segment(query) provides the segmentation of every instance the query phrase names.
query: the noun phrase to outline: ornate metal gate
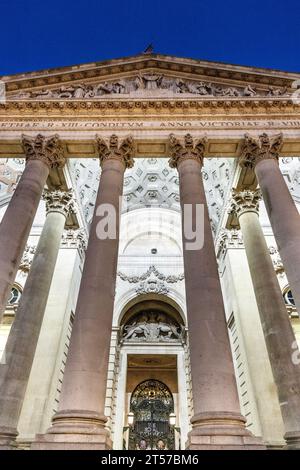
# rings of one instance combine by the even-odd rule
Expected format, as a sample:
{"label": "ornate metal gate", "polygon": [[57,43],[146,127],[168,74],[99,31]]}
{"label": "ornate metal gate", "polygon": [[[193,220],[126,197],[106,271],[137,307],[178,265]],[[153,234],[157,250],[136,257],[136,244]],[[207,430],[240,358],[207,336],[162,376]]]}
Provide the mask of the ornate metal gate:
{"label": "ornate metal gate", "polygon": [[161,450],[166,449],[170,450],[175,448],[174,429],[170,426],[169,421],[170,413],[174,412],[174,404],[172,394],[166,385],[159,381],[155,380],[147,380],[137,386],[132,395],[130,406],[130,411],[134,413],[134,423],[129,432],[129,450],[136,450],[157,449]]}

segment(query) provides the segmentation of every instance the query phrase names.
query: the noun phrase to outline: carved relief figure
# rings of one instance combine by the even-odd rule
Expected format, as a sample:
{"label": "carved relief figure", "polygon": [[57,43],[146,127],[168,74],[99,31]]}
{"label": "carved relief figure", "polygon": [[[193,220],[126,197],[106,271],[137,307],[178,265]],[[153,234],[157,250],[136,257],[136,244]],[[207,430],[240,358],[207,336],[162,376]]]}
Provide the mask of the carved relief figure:
{"label": "carved relief figure", "polygon": [[141,338],[145,338],[150,335],[150,331],[147,327],[147,323],[145,322],[139,323],[138,325],[136,321],[131,325],[123,327],[126,334],[123,340]]}
{"label": "carved relief figure", "polygon": [[138,81],[139,85],[138,88],[142,88],[148,90],[156,90],[161,87],[160,86],[163,77],[162,75],[154,74],[143,74],[138,77]]}
{"label": "carved relief figure", "polygon": [[104,82],[92,85],[78,84],[61,86],[59,89],[49,90],[44,89],[36,91],[27,92],[21,91],[17,96],[18,98],[51,99],[49,98],[70,99],[77,99],[99,97],[116,94],[130,94],[142,90],[148,91],[169,90],[176,94],[194,94],[202,96],[241,97],[268,96],[272,97],[281,96],[287,93],[287,88],[270,87],[266,92],[262,90],[259,92],[251,85],[242,86],[239,88],[218,84],[213,84],[209,82],[186,80],[182,78],[176,78],[168,77],[155,73],[149,73],[147,74],[140,74],[136,76],[118,80],[114,82]]}
{"label": "carved relief figure", "polygon": [[146,342],[161,342],[183,341],[185,331],[183,325],[180,325],[173,319],[166,314],[153,311],[148,311],[135,315],[121,330],[121,341]]}

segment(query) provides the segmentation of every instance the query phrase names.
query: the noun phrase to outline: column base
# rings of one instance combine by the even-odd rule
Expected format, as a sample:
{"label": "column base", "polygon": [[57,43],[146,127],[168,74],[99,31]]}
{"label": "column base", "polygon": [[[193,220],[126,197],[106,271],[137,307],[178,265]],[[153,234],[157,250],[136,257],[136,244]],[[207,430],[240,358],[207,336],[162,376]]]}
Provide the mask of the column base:
{"label": "column base", "polygon": [[17,439],[18,434],[17,430],[14,428],[9,427],[5,426],[0,426],[0,450],[16,450],[17,448],[16,437]]}
{"label": "column base", "polygon": [[67,410],[56,414],[53,418],[53,424],[45,434],[38,434],[31,446],[31,450],[108,450],[112,449],[112,442],[110,438],[109,432],[105,427],[107,418],[96,413],[82,411],[82,412]]}
{"label": "column base", "polygon": [[188,439],[186,449],[191,450],[265,450],[266,448],[261,438],[253,436],[252,433],[245,428],[245,418],[241,415],[228,412],[213,412],[211,413],[202,413],[194,416],[191,421],[193,427],[191,432],[188,435]]}
{"label": "column base", "polygon": [[285,433],[284,438],[286,442],[286,446],[284,446],[284,449],[289,450],[299,450],[300,448],[300,431],[296,431],[292,432],[289,432]]}

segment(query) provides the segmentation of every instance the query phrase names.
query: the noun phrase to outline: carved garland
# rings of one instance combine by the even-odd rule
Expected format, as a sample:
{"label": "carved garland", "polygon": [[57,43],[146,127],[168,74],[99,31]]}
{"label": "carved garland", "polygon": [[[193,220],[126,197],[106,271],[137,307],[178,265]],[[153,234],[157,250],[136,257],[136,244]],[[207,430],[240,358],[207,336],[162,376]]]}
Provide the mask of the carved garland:
{"label": "carved garland", "polygon": [[153,273],[159,280],[164,281],[168,283],[178,283],[176,282],[181,281],[185,278],[183,273],[176,276],[177,275],[165,275],[158,271],[156,267],[153,265],[151,265],[146,272],[141,275],[137,276],[129,276],[119,271],[117,274],[123,281],[126,281],[130,283],[138,283],[138,282],[146,280]]}

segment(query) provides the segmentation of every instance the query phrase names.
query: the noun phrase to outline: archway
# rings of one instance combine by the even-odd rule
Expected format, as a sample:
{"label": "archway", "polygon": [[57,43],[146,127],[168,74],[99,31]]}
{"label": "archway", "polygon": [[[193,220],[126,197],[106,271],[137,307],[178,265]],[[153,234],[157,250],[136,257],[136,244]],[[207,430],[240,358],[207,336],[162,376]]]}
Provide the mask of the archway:
{"label": "archway", "polygon": [[[190,407],[190,396],[188,388],[189,375],[188,358],[186,354],[186,333],[187,329],[181,308],[171,299],[161,295],[141,295],[127,303],[120,314],[116,340],[118,347],[118,375],[115,389],[116,391],[114,400],[115,406],[113,426],[115,449],[134,449],[153,448],[180,449],[185,441],[189,429]],[[162,402],[158,398],[158,390],[164,390],[169,399]],[[141,390],[142,384],[147,385],[147,398],[140,393],[136,401],[137,392]],[[129,417],[130,413],[134,413],[134,425],[130,423]],[[174,414],[172,426],[169,425],[170,412]]]}
{"label": "archway", "polygon": [[174,412],[174,402],[172,394],[168,387],[161,381],[151,379],[144,381],[137,386],[132,394],[130,404],[130,410],[133,415],[133,424],[130,429],[129,436],[129,450],[152,450],[156,449],[161,450],[171,450],[175,448],[174,429],[169,422],[170,414]]}

